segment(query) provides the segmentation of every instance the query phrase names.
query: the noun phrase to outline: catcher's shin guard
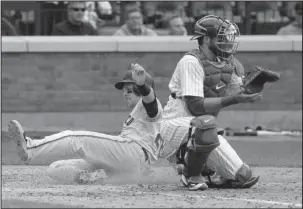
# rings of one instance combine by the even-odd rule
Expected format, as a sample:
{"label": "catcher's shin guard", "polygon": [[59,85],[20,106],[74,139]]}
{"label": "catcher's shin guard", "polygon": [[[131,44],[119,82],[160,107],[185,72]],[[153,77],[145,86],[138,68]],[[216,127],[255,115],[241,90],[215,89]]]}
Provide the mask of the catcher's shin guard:
{"label": "catcher's shin guard", "polygon": [[187,163],[186,161],[187,169],[187,175],[190,176],[196,176],[201,175],[206,165],[207,160],[209,156],[213,149],[215,149],[219,144],[218,142],[210,145],[199,145],[195,144],[193,148],[192,147],[190,148],[189,149],[187,153]]}
{"label": "catcher's shin guard", "polygon": [[195,127],[195,132],[191,140],[192,144],[189,148],[186,154],[187,175],[191,177],[196,176],[200,176],[206,164],[208,158],[213,149],[220,145],[219,144],[217,134],[217,126],[215,117],[209,115],[205,116],[201,116],[192,120],[191,125]]}
{"label": "catcher's shin guard", "polygon": [[[190,190],[202,190],[206,189],[205,185],[203,178],[201,174],[205,167],[208,158],[213,149],[215,149],[219,144],[217,135],[216,122],[215,118],[212,116],[202,116],[191,120],[191,126],[192,126],[189,130],[189,140],[185,145],[181,146],[177,153],[178,162],[177,169],[179,175],[181,175],[181,181],[184,186],[188,186]],[[193,135],[191,135],[192,127],[196,127]],[[201,182],[194,182],[198,179],[201,179]]]}

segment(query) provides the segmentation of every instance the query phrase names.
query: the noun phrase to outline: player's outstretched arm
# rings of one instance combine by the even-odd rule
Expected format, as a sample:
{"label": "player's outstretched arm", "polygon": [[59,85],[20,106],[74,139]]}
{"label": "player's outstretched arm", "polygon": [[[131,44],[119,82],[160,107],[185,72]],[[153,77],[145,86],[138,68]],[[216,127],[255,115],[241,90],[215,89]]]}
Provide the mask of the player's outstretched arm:
{"label": "player's outstretched arm", "polygon": [[216,115],[223,108],[232,105],[240,103],[251,103],[262,99],[262,94],[250,94],[252,95],[240,94],[222,97],[204,98],[201,96],[191,96],[194,95],[201,95],[201,92],[203,92],[204,85],[203,81],[204,75],[203,71],[200,66],[200,65],[194,62],[185,61],[181,63],[180,62],[179,66],[181,70],[180,71],[181,82],[183,98],[185,100],[187,108],[193,116],[212,115]]}
{"label": "player's outstretched arm", "polygon": [[237,95],[223,97],[215,98],[206,98],[191,96],[185,96],[185,101],[187,105],[188,109],[193,116],[199,116],[207,114],[214,115],[212,114],[216,114],[223,108],[232,105],[240,103],[252,103],[256,101],[258,101],[262,99],[262,95],[258,93],[252,94],[245,94],[241,93]]}
{"label": "player's outstretched arm", "polygon": [[131,66],[132,70],[132,77],[135,82],[135,84],[139,91],[142,97],[143,103],[143,105],[145,108],[149,117],[152,118],[154,118],[158,113],[158,104],[153,88],[147,84],[146,79],[147,81],[147,74],[144,68],[138,64],[133,64],[132,62]]}

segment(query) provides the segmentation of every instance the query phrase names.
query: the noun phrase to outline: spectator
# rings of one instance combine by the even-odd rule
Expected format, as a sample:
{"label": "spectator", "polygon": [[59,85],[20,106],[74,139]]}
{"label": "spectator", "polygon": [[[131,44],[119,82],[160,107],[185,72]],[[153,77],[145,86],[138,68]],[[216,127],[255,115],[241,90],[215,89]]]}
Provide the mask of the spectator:
{"label": "spectator", "polygon": [[283,27],[278,30],[277,35],[302,35],[302,2],[297,2],[295,5],[295,20],[291,23],[290,24]]}
{"label": "spectator", "polygon": [[67,2],[61,1],[44,1],[40,3],[41,12],[42,10],[40,17],[40,22],[41,34],[46,35],[51,35],[54,27],[57,23],[61,22],[66,19],[67,12]]}
{"label": "spectator", "polygon": [[89,23],[84,21],[84,13],[86,9],[86,2],[82,1],[78,1],[76,2],[69,2],[67,6],[68,19],[61,22],[55,25],[53,31],[52,35],[98,35],[98,33],[96,29]]}
{"label": "spectator", "polygon": [[91,1],[86,3],[86,10],[84,13],[84,20],[92,25],[94,29],[98,31],[98,35],[101,28],[105,25],[105,21],[100,18],[98,12],[100,9],[100,2],[94,1],[96,2]]}
{"label": "spectator", "polygon": [[112,20],[113,18],[113,9],[111,3],[108,1],[98,1],[100,2],[95,2],[96,5],[97,3],[96,10],[96,11],[100,19],[108,20]]}
{"label": "spectator", "polygon": [[179,16],[173,16],[169,21],[169,35],[181,36],[185,36],[187,35],[187,31],[184,25],[184,23],[181,17]]}
{"label": "spectator", "polygon": [[130,9],[127,13],[127,17],[126,24],[125,24],[119,29],[114,33],[114,36],[157,36],[157,33],[151,29],[150,29],[143,25],[143,17],[141,11],[137,8],[133,8],[135,9]]}

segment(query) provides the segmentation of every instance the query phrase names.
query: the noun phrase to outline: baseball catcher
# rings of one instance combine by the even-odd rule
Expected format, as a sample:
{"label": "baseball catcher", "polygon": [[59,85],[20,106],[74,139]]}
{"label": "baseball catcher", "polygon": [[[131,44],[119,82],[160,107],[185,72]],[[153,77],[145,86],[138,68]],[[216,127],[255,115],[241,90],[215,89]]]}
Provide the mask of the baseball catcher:
{"label": "baseball catcher", "polygon": [[[218,124],[215,119],[222,108],[241,103],[253,103],[262,99],[262,91],[266,82],[275,82],[280,78],[279,74],[258,66],[245,76],[244,67],[235,57],[239,43],[235,40],[240,34],[238,27],[235,23],[213,15],[209,15],[202,18],[195,23],[195,34],[191,40],[197,40],[198,48],[188,52],[179,60],[169,83],[169,87],[171,94],[163,112],[163,118],[165,126],[170,127],[176,127],[176,124],[185,126],[188,121],[184,121],[183,117],[194,117],[189,126],[188,141],[177,141],[178,137],[174,138],[170,130],[164,134],[170,144],[180,144],[180,149],[176,151],[179,165],[182,183],[191,190],[203,190],[209,187],[232,188],[249,188],[258,182],[259,176],[254,176],[250,167],[238,155],[223,136],[217,134],[218,128]],[[203,175],[210,175],[220,177],[220,181],[216,182],[212,181],[212,178],[205,179]],[[182,135],[176,131],[174,135]]]}

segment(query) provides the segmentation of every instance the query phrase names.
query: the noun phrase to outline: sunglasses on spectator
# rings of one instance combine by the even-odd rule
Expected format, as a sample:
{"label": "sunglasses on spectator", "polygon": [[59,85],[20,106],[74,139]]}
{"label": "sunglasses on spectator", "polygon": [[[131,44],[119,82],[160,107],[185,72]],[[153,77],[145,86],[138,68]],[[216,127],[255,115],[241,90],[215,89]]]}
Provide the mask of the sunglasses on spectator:
{"label": "sunglasses on spectator", "polygon": [[83,12],[87,9],[85,8],[69,8],[72,10],[76,12],[80,11]]}

